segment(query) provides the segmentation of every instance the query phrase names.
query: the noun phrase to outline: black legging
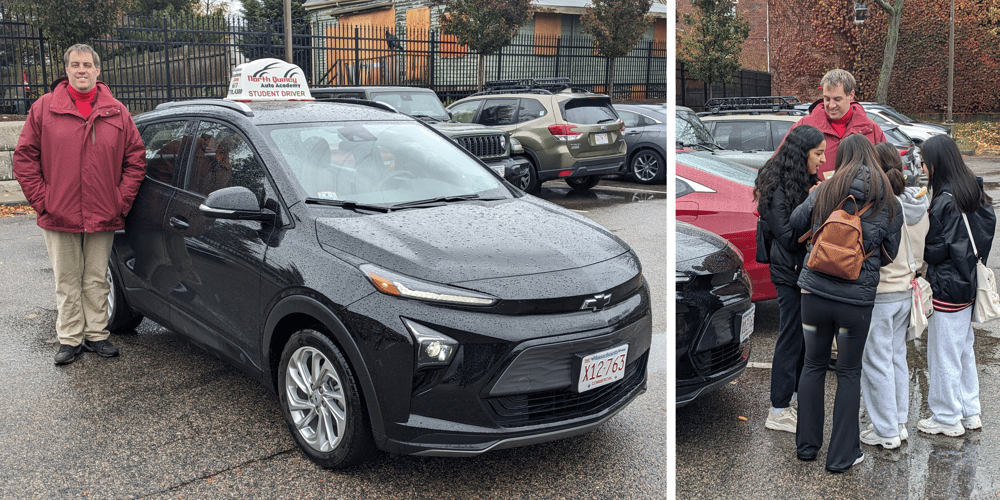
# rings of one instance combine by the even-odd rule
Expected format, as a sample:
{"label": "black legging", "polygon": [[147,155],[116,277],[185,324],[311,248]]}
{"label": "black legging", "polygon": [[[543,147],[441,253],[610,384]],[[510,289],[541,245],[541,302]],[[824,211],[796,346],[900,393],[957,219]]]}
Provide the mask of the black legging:
{"label": "black legging", "polygon": [[799,384],[799,405],[796,437],[798,457],[805,460],[814,459],[823,442],[825,391],[825,380],[831,353],[832,341],[836,332],[838,345],[837,371],[837,389],[834,406],[833,425],[827,456],[826,469],[839,472],[848,470],[861,454],[859,433],[860,381],[863,354],[871,319],[873,304],[862,306],[848,304],[803,292],[801,309],[805,347],[805,361]]}

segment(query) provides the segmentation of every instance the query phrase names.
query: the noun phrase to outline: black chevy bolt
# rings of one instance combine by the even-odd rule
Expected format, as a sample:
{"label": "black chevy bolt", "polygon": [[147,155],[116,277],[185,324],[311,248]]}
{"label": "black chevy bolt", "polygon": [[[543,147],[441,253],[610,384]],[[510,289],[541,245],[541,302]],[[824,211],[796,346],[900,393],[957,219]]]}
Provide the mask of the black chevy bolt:
{"label": "black chevy bolt", "polygon": [[517,190],[460,147],[421,122],[376,103],[315,101],[240,102],[239,74],[253,74],[258,84],[271,74],[289,75],[298,67],[255,60],[257,66],[237,68],[228,99],[168,103],[136,118],[147,152],[147,176],[122,231],[116,234],[108,278],[112,281],[112,329],[128,330],[146,317],[189,338],[277,392],[290,431],[305,454],[321,466],[340,469],[361,463],[378,450],[395,454],[463,456],[573,436],[602,425],[644,391],[652,325],[649,292],[636,254],[612,233],[588,219]]}

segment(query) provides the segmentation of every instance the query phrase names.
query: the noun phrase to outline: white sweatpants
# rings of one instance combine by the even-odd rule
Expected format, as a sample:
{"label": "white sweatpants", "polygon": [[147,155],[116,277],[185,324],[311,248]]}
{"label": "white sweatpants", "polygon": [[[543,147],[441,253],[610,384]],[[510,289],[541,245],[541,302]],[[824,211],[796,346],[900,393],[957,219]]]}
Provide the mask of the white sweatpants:
{"label": "white sweatpants", "polygon": [[862,393],[868,413],[876,431],[879,436],[888,438],[899,434],[898,425],[907,423],[909,400],[908,369],[906,355],[905,335],[909,323],[910,299],[888,303],[874,303],[869,333],[865,346],[861,379]]}
{"label": "white sweatpants", "polygon": [[960,311],[951,313],[936,311],[929,317],[928,337],[928,359],[929,381],[928,404],[935,420],[946,425],[956,425],[961,419],[980,414],[979,386],[977,368],[973,349],[974,335],[971,323],[973,306]]}

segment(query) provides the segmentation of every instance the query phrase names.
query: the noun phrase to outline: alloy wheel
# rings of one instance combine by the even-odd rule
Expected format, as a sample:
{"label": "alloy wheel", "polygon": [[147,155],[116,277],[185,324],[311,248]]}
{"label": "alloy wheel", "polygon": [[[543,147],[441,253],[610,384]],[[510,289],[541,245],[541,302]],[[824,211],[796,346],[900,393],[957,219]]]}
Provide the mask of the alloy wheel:
{"label": "alloy wheel", "polygon": [[641,152],[632,160],[632,172],[635,177],[642,182],[650,182],[657,176],[660,167],[658,158],[650,152]]}
{"label": "alloy wheel", "polygon": [[317,451],[328,452],[338,447],[344,438],[347,425],[347,401],[340,375],[331,362],[322,352],[312,347],[304,346],[295,351],[288,362],[285,380],[285,387],[288,400],[288,409],[297,432],[308,445]]}

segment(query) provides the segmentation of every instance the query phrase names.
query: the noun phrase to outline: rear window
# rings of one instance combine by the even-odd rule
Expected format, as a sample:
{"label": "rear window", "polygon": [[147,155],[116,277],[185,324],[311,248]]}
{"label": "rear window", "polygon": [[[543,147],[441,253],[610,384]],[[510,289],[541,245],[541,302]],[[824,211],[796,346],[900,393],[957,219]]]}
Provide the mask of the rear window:
{"label": "rear window", "polygon": [[619,117],[611,105],[609,99],[578,99],[571,100],[561,105],[563,118],[568,122],[583,125],[590,125],[602,123],[607,123],[618,119]]}

